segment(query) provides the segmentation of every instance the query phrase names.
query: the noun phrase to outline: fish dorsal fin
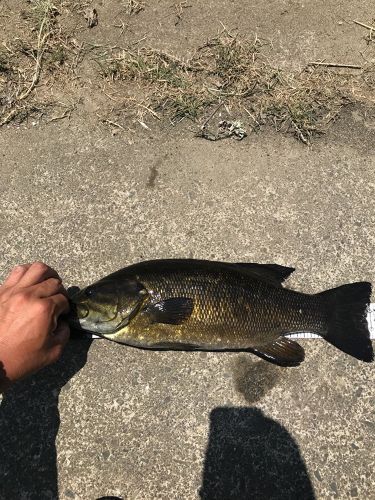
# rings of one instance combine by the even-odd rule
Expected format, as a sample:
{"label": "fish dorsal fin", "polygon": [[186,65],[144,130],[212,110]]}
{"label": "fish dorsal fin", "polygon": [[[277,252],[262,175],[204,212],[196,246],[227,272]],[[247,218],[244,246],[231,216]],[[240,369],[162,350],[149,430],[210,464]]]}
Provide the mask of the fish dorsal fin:
{"label": "fish dorsal fin", "polygon": [[189,318],[193,310],[194,304],[193,299],[184,297],[177,297],[164,300],[150,306],[146,309],[153,321],[157,323],[172,324],[180,324]]}
{"label": "fish dorsal fin", "polygon": [[298,366],[304,359],[305,354],[303,348],[296,342],[288,338],[280,337],[273,342],[256,348],[251,349],[253,353],[266,360],[281,366]]}
{"label": "fish dorsal fin", "polygon": [[236,263],[236,266],[239,266],[245,270],[247,270],[252,274],[269,281],[273,281],[276,283],[280,284],[287,278],[292,274],[295,268],[282,266],[277,264],[268,264],[246,263]]}

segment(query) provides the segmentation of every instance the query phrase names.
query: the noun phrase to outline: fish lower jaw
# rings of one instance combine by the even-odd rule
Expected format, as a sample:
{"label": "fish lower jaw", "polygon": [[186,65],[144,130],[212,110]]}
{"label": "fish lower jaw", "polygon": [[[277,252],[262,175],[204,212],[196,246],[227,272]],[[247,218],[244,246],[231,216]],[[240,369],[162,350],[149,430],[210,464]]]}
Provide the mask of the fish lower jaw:
{"label": "fish lower jaw", "polygon": [[[69,322],[73,328],[77,328],[86,332],[108,338],[112,338],[112,336],[118,333],[123,331],[129,323],[129,319],[127,318],[122,321],[119,325],[115,325],[111,324],[111,321],[89,321],[85,318],[75,318]],[[121,328],[118,332],[116,329],[120,327]]]}

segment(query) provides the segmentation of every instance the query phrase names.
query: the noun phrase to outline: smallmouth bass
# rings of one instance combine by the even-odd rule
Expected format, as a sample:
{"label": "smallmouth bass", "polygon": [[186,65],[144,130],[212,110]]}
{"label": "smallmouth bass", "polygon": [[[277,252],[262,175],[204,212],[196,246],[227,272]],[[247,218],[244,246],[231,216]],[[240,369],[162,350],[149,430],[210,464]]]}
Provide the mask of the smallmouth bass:
{"label": "smallmouth bass", "polygon": [[113,341],[141,348],[162,349],[228,351],[234,350],[251,352],[269,361],[284,366],[297,366],[304,360],[304,351],[301,345],[285,336],[292,333],[309,332],[317,334],[341,350],[358,359],[368,362],[373,360],[374,356],[366,319],[367,308],[370,302],[371,284],[366,282],[347,284],[334,289],[310,295],[283,288],[282,283],[295,269],[272,264],[230,263],[188,259],[171,259],[141,262],[122,269],[81,290],[75,289],[70,292],[71,307],[70,322],[73,327],[96,334]]}

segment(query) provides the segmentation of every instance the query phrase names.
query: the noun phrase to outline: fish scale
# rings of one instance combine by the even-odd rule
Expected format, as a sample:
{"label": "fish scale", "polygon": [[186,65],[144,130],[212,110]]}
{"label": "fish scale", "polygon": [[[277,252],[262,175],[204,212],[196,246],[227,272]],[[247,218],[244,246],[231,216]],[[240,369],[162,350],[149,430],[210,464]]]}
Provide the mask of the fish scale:
{"label": "fish scale", "polygon": [[[194,308],[191,316],[179,326],[152,324],[147,327],[143,326],[141,334],[143,342],[148,338],[150,345],[162,342],[182,342],[207,348],[215,346],[216,349],[234,349],[247,348],[262,344],[266,344],[283,334],[311,329],[316,332],[324,331],[324,320],[320,307],[320,302],[317,297],[297,293],[272,284],[259,281],[234,266],[225,266],[216,270],[207,269],[207,265],[196,265],[195,270],[189,269],[185,270],[180,262],[176,273],[173,269],[155,269],[154,272],[146,270],[135,276],[149,292],[152,305],[169,298],[190,297],[194,302]],[[133,338],[137,337],[140,325],[136,320],[115,337],[119,340],[123,337]],[[129,278],[133,277],[129,268]]]}

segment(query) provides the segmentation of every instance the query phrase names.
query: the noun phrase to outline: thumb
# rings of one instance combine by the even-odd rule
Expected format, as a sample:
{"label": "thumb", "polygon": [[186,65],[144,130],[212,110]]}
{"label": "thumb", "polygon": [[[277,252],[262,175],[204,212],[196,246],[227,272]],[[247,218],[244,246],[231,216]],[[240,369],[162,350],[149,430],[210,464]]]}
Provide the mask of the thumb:
{"label": "thumb", "polygon": [[68,323],[60,320],[56,328],[49,336],[49,346],[48,351],[47,364],[55,363],[59,359],[62,354],[63,350],[69,339],[70,335],[70,329]]}
{"label": "thumb", "polygon": [[60,345],[63,347],[66,345],[70,337],[70,328],[67,322],[63,320],[58,320],[57,326],[50,335],[53,345]]}

